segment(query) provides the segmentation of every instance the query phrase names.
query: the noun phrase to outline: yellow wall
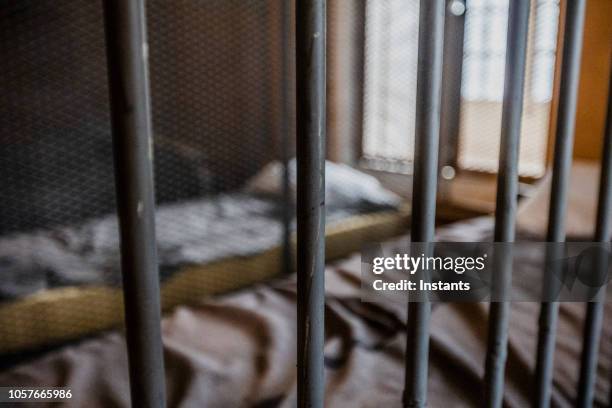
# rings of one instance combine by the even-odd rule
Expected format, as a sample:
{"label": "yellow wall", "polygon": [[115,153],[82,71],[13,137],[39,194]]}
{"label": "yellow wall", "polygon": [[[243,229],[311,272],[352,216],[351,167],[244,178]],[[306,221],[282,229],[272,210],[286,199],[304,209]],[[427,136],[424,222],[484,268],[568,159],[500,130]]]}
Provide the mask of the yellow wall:
{"label": "yellow wall", "polygon": [[610,61],[612,53],[612,0],[588,0],[587,5],[579,93],[576,128],[574,156],[578,158],[591,159],[599,159],[601,155],[601,144],[604,128],[610,70]]}

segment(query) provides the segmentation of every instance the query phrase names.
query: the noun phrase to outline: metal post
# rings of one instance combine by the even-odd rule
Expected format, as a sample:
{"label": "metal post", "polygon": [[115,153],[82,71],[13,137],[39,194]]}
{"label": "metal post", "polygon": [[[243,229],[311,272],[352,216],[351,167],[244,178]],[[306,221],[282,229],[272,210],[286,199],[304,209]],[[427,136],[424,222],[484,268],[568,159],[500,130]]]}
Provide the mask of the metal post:
{"label": "metal post", "polygon": [[[411,241],[416,242],[432,242],[434,237],[436,201],[438,152],[439,144],[443,42],[443,32],[445,8],[445,0],[420,0],[417,91],[415,139],[415,154],[411,225]],[[429,339],[429,324],[431,305],[427,300],[408,304],[407,345],[405,359],[405,388],[403,398],[403,407],[426,407],[427,390]]]}
{"label": "metal post", "polygon": [[[463,66],[465,25],[465,4],[459,0],[452,0],[449,4],[446,14],[444,32],[443,70],[440,135],[440,150],[439,167],[449,166],[457,167],[458,147],[460,127],[461,93]],[[452,6],[454,1],[456,2],[454,9]]]}
{"label": "metal post", "polygon": [[282,69],[281,77],[282,81],[282,94],[280,148],[282,168],[281,184],[282,198],[282,209],[281,213],[282,231],[282,272],[288,274],[293,271],[293,258],[291,242],[291,224],[293,216],[293,212],[290,183],[290,170],[289,166],[291,153],[290,138],[293,134],[293,127],[291,123],[294,117],[292,97],[293,93],[293,78],[290,74],[291,70],[291,53],[287,50],[291,50],[292,16],[292,2],[288,1],[283,1],[281,7],[281,29],[282,33],[281,50],[282,55],[281,59]]}
{"label": "metal post", "polygon": [[[577,100],[585,9],[585,0],[567,1],[567,6],[564,32],[559,99],[554,155],[547,238],[547,242],[563,242],[565,238],[565,216],[567,204],[567,193],[570,175],[575,125],[575,119]],[[536,367],[536,389],[534,395],[534,404],[539,407],[548,407],[550,403],[556,331],[558,316],[558,302],[546,300],[541,305],[539,325]],[[548,279],[543,284],[549,286],[553,284],[553,279]]]}
{"label": "metal post", "polygon": [[298,378],[298,407],[322,407],[324,399],[324,362],[323,358],[324,328],[325,188],[326,77],[326,0],[296,0],[296,58],[297,104],[297,217],[298,246],[297,250],[298,340]]}
{"label": "metal post", "polygon": [[[583,337],[583,346],[578,391],[578,407],[591,407],[593,403],[595,382],[597,371],[597,358],[604,312],[603,298],[596,302],[588,302]],[[609,242],[612,234],[612,63],[608,98],[608,107],[604,137],[601,168],[597,217],[595,232],[595,242]],[[599,273],[606,273],[605,269]]]}
{"label": "metal post", "polygon": [[[518,162],[526,62],[527,44],[529,24],[530,0],[516,0],[510,2],[505,67],[505,85],[501,126],[501,134],[494,241],[499,242],[513,242],[515,238],[515,219],[518,189]],[[507,354],[508,325],[510,314],[510,303],[505,301],[490,303],[488,343],[485,367],[485,405],[489,407],[501,407],[504,393],[504,372]],[[510,263],[502,260],[497,271],[500,283],[500,290],[506,290],[512,272]]]}
{"label": "metal post", "polygon": [[154,211],[154,189],[152,171],[152,145],[145,22],[144,0],[104,0],[104,9],[113,141],[114,145],[115,177],[117,196],[117,205],[120,227],[122,269],[125,307],[126,328],[132,405],[140,407],[165,407],[165,395],[163,353],[161,337],[159,283],[156,249]]}

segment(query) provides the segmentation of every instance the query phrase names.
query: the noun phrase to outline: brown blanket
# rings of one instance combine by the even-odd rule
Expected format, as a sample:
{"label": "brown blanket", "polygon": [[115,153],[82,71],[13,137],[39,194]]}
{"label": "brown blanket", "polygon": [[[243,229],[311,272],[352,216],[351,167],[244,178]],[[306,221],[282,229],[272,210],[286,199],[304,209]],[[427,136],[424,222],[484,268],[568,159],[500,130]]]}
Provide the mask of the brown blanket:
{"label": "brown blanket", "polygon": [[[295,282],[291,279],[226,296],[219,300],[207,300],[196,306],[177,308],[163,323],[169,407],[289,407],[295,405],[296,318],[295,317]],[[327,391],[326,407],[399,407],[403,381],[404,331],[405,311],[396,305],[382,306],[360,302],[358,294],[360,259],[356,256],[327,269],[326,344],[325,352]],[[121,334],[113,333],[52,354],[0,376],[0,386],[68,386],[75,395],[69,407],[123,407],[129,405],[125,342]],[[440,304],[434,308],[431,337],[429,397],[431,407],[477,406],[480,393],[486,338],[487,304]],[[506,403],[508,407],[527,407],[533,380],[533,366],[538,304],[517,302],[513,307],[510,335]],[[554,406],[571,406],[575,394],[584,304],[564,304],[561,309],[553,399]],[[603,406],[606,401],[609,372],[611,325],[606,324],[597,385],[597,404]]]}

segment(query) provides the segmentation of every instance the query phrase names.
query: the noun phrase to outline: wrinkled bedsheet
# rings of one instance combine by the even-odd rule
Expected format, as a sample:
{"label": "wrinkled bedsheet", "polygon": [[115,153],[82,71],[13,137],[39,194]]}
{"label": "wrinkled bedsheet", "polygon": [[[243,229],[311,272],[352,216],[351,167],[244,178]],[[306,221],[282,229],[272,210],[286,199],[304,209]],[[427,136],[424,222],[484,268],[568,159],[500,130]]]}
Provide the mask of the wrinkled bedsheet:
{"label": "wrinkled bedsheet", "polygon": [[[164,318],[163,325],[168,402],[170,407],[294,407],[296,397],[296,295],[294,278],[290,278],[213,299],[203,299],[199,305],[180,307]],[[361,302],[358,293],[360,282],[360,257],[356,255],[328,267],[326,271],[326,332],[325,355],[326,379],[326,407],[400,407],[403,379],[403,362],[405,351],[405,307],[395,303],[370,304]],[[121,333],[114,332],[53,353],[0,375],[0,386],[66,386],[72,389],[74,399],[66,406],[83,407],[129,407],[129,393],[125,339]],[[483,373],[489,305],[477,303],[448,304],[435,304],[432,316],[430,356],[429,403],[430,407],[478,407]],[[534,379],[533,373],[539,304],[535,303],[513,303],[509,339],[505,407],[528,407]],[[577,384],[584,304],[561,304],[555,363],[553,407],[571,407]],[[607,303],[596,390],[596,406],[606,406],[612,349],[609,341],[612,331],[610,316],[612,309]],[[491,235],[491,219],[477,219],[444,229],[439,235],[440,240],[477,241]]]}

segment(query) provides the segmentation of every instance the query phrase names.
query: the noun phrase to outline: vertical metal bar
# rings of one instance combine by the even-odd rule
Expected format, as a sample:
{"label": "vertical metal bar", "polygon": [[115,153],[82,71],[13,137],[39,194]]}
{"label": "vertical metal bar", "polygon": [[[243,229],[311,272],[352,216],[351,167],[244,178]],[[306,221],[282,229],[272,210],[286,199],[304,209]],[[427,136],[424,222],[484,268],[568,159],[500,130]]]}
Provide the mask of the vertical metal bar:
{"label": "vertical metal bar", "polygon": [[[442,64],[445,0],[420,0],[418,49],[417,98],[415,135],[415,153],[411,224],[411,241],[416,242],[432,242],[434,237],[436,202],[438,153],[439,145]],[[406,407],[426,407],[427,393],[429,338],[429,324],[431,305],[428,301],[408,304],[407,344],[405,356],[405,386],[402,404]]]}
{"label": "vertical metal bar", "polygon": [[[565,216],[567,204],[567,193],[570,175],[575,125],[575,119],[577,100],[585,9],[585,0],[567,1],[567,8],[564,32],[562,63],[561,68],[560,90],[555,143],[547,238],[547,242],[563,242],[565,238]],[[558,317],[558,302],[546,300],[542,303],[540,312],[536,366],[536,391],[534,395],[534,404],[539,407],[548,407],[550,403],[553,369],[556,329]],[[545,285],[553,285],[553,279],[545,281]]]}
{"label": "vertical metal bar", "polygon": [[[588,302],[583,337],[583,347],[581,359],[581,365],[578,389],[578,407],[591,407],[593,403],[594,391],[597,369],[597,358],[604,312],[603,298],[596,302]],[[612,234],[612,63],[610,69],[610,79],[608,99],[608,105],[602,155],[598,205],[595,234],[595,241],[602,242],[609,242]]]}
{"label": "vertical metal bar", "polygon": [[[451,0],[446,15],[444,31],[444,46],[441,115],[440,136],[440,160],[439,167],[448,166],[457,167],[458,146],[460,125],[461,92],[463,65],[465,22],[465,7],[462,12],[460,7],[463,3],[459,0]],[[457,3],[453,9],[453,2]]]}
{"label": "vertical metal bar", "polygon": [[322,407],[324,398],[324,367],[323,363],[324,323],[325,187],[326,77],[326,0],[297,0],[296,11],[297,159],[297,223],[298,245],[297,253],[298,331],[298,407]]}
{"label": "vertical metal bar", "polygon": [[114,145],[115,176],[121,244],[121,255],[125,308],[126,328],[132,405],[142,407],[165,407],[165,394],[163,352],[161,338],[159,282],[155,237],[154,202],[154,190],[152,170],[153,153],[152,149],[150,103],[147,64],[147,48],[144,1],[103,0],[104,10],[113,141]]}
{"label": "vertical metal bar", "polygon": [[356,90],[353,103],[356,105],[354,116],[355,128],[353,136],[353,146],[351,162],[348,163],[356,167],[363,156],[363,139],[365,107],[365,82],[366,52],[366,29],[367,1],[359,1],[353,6],[356,8],[354,16],[355,31],[353,45],[357,51],[354,58],[355,62],[355,68],[354,87]]}
{"label": "vertical metal bar", "polygon": [[290,170],[289,166],[291,153],[290,143],[291,131],[294,128],[290,124],[294,116],[292,110],[293,106],[292,97],[293,82],[290,73],[291,69],[291,43],[290,38],[292,31],[292,2],[288,1],[283,1],[281,7],[281,29],[282,33],[281,48],[282,58],[281,56],[282,71],[281,75],[282,83],[282,94],[280,147],[281,153],[282,173],[281,180],[282,202],[281,218],[282,226],[282,271],[287,274],[293,272],[293,264],[291,242],[291,223],[293,216],[290,182]]}
{"label": "vertical metal bar", "polygon": [[351,86],[354,90],[351,103],[353,107],[349,121],[353,123],[352,131],[349,135],[350,147],[345,161],[352,166],[358,166],[360,160],[363,156],[363,132],[365,101],[365,75],[366,57],[365,53],[366,39],[366,15],[367,1],[359,1],[352,4],[353,12],[350,17],[352,21],[353,30],[352,35],[352,40],[350,46],[354,48],[352,74],[351,78],[352,83]]}
{"label": "vertical metal bar", "polygon": [[[513,242],[515,238],[515,219],[518,189],[518,161],[526,65],[527,43],[529,27],[530,0],[515,0],[510,2],[509,7],[505,70],[505,85],[501,125],[501,135],[494,239],[497,242]],[[491,302],[490,308],[487,355],[485,365],[485,403],[487,407],[501,407],[504,393],[504,374],[507,352],[508,325],[510,314],[510,302]],[[496,269],[501,291],[506,290],[511,273],[511,265],[503,260]]]}

